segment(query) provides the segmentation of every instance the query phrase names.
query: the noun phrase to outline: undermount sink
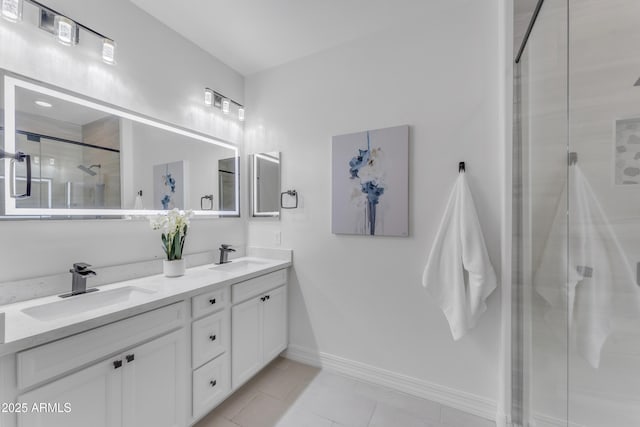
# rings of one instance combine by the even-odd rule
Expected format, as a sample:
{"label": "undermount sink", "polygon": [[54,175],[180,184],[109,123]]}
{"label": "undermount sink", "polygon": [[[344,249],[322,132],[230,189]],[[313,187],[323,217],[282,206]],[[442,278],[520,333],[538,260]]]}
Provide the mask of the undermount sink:
{"label": "undermount sink", "polygon": [[58,319],[72,316],[83,313],[121,303],[137,301],[143,299],[147,295],[155,293],[155,291],[133,286],[127,286],[121,288],[78,295],[69,298],[48,303],[24,309],[21,311],[25,314],[36,319],[45,321]]}
{"label": "undermount sink", "polygon": [[237,261],[231,261],[227,263],[210,267],[211,270],[216,270],[228,272],[234,272],[245,271],[260,268],[268,263],[257,260],[239,260]]}

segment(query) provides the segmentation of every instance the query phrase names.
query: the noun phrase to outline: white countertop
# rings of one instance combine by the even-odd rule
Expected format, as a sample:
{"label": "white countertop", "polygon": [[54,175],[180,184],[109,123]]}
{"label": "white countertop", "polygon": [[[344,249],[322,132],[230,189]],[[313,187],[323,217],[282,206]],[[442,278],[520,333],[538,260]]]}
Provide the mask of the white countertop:
{"label": "white countertop", "polygon": [[[0,311],[5,314],[4,344],[0,344],[0,356],[87,330],[193,297],[202,293],[246,280],[292,266],[291,260],[271,259],[251,257],[234,258],[233,263],[244,260],[258,262],[238,271],[219,270],[217,266],[210,264],[187,269],[184,277],[168,278],[163,275],[156,275],[100,286],[100,291],[87,295],[93,295],[98,293],[128,286],[150,291],[141,293],[131,300],[120,302],[56,319],[40,320],[24,313],[22,310],[62,300],[58,295],[34,299],[8,305],[0,306]],[[84,298],[84,294],[70,298]]]}

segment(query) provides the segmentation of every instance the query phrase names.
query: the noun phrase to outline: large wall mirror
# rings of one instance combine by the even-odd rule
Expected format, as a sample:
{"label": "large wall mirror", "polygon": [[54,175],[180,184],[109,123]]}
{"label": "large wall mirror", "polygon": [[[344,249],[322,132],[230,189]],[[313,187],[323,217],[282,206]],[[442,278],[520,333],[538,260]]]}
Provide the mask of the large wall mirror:
{"label": "large wall mirror", "polygon": [[251,171],[251,194],[252,216],[257,217],[278,217],[280,214],[280,167],[281,157],[279,152],[270,152],[266,153],[258,153],[250,155]]}
{"label": "large wall mirror", "polygon": [[31,157],[30,197],[14,197],[25,193],[29,179],[25,162],[13,162],[6,158],[0,168],[0,210],[5,217],[100,217],[146,215],[175,208],[194,210],[196,215],[239,216],[239,159],[237,146],[201,134],[110,107],[97,102],[16,77],[5,75],[3,88],[4,110],[1,136],[4,140],[4,150],[9,153],[23,152]]}

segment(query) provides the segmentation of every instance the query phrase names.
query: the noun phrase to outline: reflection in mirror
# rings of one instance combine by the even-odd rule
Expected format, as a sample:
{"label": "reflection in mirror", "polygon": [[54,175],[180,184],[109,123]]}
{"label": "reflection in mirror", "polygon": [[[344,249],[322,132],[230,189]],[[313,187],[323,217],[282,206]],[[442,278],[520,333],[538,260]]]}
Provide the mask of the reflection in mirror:
{"label": "reflection in mirror", "polygon": [[239,158],[227,158],[218,160],[218,173],[219,193],[220,195],[218,208],[222,211],[229,211],[234,210],[236,203],[236,193],[235,188],[237,180],[237,167],[239,164]]}
{"label": "reflection in mirror", "polygon": [[252,215],[255,217],[275,217],[280,215],[280,152],[270,152],[268,153],[259,153],[251,155],[252,181]]}
{"label": "reflection in mirror", "polygon": [[5,75],[5,122],[2,127],[5,150],[11,152],[19,151],[31,155],[32,173],[32,196],[23,200],[9,197],[12,184],[17,194],[26,184],[25,168],[17,163],[15,174],[6,179],[9,161],[2,162],[0,207],[7,216],[108,216],[137,215],[176,208],[194,210],[197,215],[239,215],[237,158],[237,147],[205,136],[101,105],[94,102],[11,77]]}

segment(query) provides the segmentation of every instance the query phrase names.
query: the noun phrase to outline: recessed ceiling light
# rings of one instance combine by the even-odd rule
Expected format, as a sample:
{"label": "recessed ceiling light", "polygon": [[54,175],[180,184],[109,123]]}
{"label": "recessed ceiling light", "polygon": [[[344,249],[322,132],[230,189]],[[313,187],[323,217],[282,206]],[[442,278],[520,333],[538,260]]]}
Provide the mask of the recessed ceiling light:
{"label": "recessed ceiling light", "polygon": [[41,107],[47,108],[51,108],[52,106],[52,104],[48,102],[40,100],[36,100],[38,101],[35,101],[35,104]]}

